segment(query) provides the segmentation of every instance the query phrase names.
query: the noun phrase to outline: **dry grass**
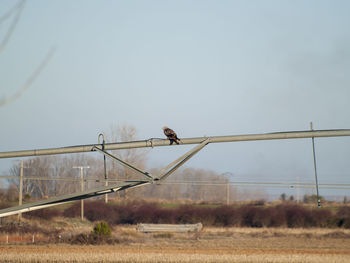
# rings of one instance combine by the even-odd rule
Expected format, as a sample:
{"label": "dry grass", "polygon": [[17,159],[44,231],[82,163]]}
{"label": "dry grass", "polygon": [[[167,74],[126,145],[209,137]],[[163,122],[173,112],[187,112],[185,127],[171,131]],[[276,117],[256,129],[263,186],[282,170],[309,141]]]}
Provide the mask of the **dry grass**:
{"label": "dry grass", "polygon": [[286,254],[252,254],[248,251],[246,254],[230,255],[231,254],[217,255],[189,254],[178,254],[150,253],[146,254],[142,253],[112,253],[108,254],[102,253],[87,254],[65,253],[63,257],[60,253],[45,254],[40,256],[40,259],[34,255],[29,256],[25,254],[14,255],[8,255],[2,258],[3,262],[16,262],[20,263],[35,262],[87,262],[85,263],[94,262],[142,262],[146,263],[169,262],[243,262],[247,263],[266,262],[291,262],[289,263],[312,262],[318,263],[321,262],[326,262],[330,263],[335,262],[349,262],[349,258],[342,258],[336,255],[312,255],[306,254],[300,255]]}
{"label": "dry grass", "polygon": [[135,227],[122,226],[117,228],[113,234],[124,241],[116,245],[92,246],[64,245],[65,244],[51,245],[0,245],[0,262],[20,262],[24,263],[33,262],[154,262],[277,262],[350,262],[350,230],[328,229],[284,229],[220,228],[205,228],[201,233],[171,233],[171,235],[151,234],[144,234],[136,232]]}
{"label": "dry grass", "polygon": [[0,247],[1,254],[0,257],[1,262],[85,262],[349,262],[350,257],[349,252],[338,250],[333,251],[316,249],[274,249],[270,248],[230,249],[220,249],[192,247],[166,247],[158,248],[131,246],[121,246],[44,246],[40,247],[36,246],[24,247]]}
{"label": "dry grass", "polygon": [[253,228],[243,227],[239,228],[235,227],[211,227],[203,229],[203,233],[210,235],[219,236],[239,236],[266,237],[312,237],[316,238],[333,236],[334,237],[344,237],[350,238],[350,229],[340,229],[318,228],[257,228]]}

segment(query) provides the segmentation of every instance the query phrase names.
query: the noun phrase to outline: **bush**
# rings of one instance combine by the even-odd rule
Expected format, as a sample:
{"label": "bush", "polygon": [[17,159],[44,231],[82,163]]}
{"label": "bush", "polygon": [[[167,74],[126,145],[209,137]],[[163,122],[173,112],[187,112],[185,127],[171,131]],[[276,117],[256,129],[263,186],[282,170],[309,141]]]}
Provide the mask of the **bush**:
{"label": "bush", "polygon": [[247,206],[249,207],[243,207],[240,209],[241,219],[241,226],[254,227],[266,227],[270,225],[271,218],[268,210],[264,208],[257,207],[253,207]]}
{"label": "bush", "polygon": [[203,207],[198,207],[189,205],[185,205],[175,209],[174,210],[175,223],[183,224],[192,223],[196,223],[201,222],[206,225],[213,225],[215,221],[215,214],[213,213],[214,209],[213,208]]}
{"label": "bush", "polygon": [[0,225],[0,233],[41,233],[47,236],[53,235],[52,236],[58,235],[57,234],[61,231],[59,230],[51,230],[44,228],[41,227],[35,224],[33,225],[30,224],[25,222],[19,222],[13,221],[8,223]]}
{"label": "bush", "polygon": [[226,206],[221,206],[215,209],[214,208],[213,214],[215,214],[215,220],[214,225],[221,226],[232,226],[239,225],[240,221],[240,217],[238,212],[234,207],[225,205]]}
{"label": "bush", "polygon": [[118,240],[114,239],[109,236],[99,235],[93,233],[89,234],[80,233],[82,234],[78,234],[71,237],[66,240],[62,240],[65,242],[72,243],[70,244],[89,245],[96,245],[113,244],[118,243]]}
{"label": "bush", "polygon": [[53,218],[54,217],[60,216],[62,214],[59,210],[55,209],[51,209],[47,208],[46,209],[42,209],[36,210],[29,212],[23,214],[24,217],[29,218],[37,218],[49,220]]}
{"label": "bush", "polygon": [[12,206],[11,203],[10,203],[6,201],[1,201],[0,204],[0,209],[3,209],[8,208]]}
{"label": "bush", "polygon": [[287,224],[288,227],[293,228],[301,227],[305,227],[309,226],[307,224],[309,220],[310,216],[310,213],[303,207],[295,205],[290,205],[292,206],[285,206],[284,208],[286,216]]}
{"label": "bush", "polygon": [[350,208],[349,206],[345,206],[340,208],[339,209],[336,214],[336,223],[338,227],[342,227],[345,228],[350,229]]}
{"label": "bush", "polygon": [[65,217],[71,218],[78,217],[80,214],[80,202],[75,202],[73,205],[68,208],[64,210],[63,215]]}
{"label": "bush", "polygon": [[322,209],[311,210],[311,219],[310,226],[315,227],[332,227],[335,225],[332,223],[332,219],[333,215],[331,211],[330,210]]}
{"label": "bush", "polygon": [[[92,222],[97,221],[105,221],[109,223],[109,224],[113,224],[115,219],[115,214],[113,208],[113,206],[111,206],[101,201],[86,201],[88,202],[84,202],[84,214],[85,218]],[[77,202],[72,205],[72,206],[63,211],[63,216],[72,218],[76,217],[80,217],[81,211],[81,202]]]}
{"label": "bush", "polygon": [[107,223],[102,221],[102,222],[99,223],[95,225],[94,230],[93,228],[93,233],[97,235],[100,235],[107,236],[111,235],[111,230]]}
{"label": "bush", "polygon": [[[168,208],[160,207],[157,203],[135,202],[130,202],[123,204],[106,204],[100,201],[91,201],[86,203],[85,208],[85,215],[88,220],[93,221],[104,221],[111,224],[162,223],[177,224],[196,223],[200,222],[206,226],[234,226],[257,227],[288,227],[292,228],[301,227],[339,227],[350,228],[350,207],[346,206],[340,208],[336,214],[329,209],[307,208],[301,205],[286,203],[276,206],[269,207],[249,204],[239,207],[225,205],[216,207],[206,207],[194,205],[185,205],[174,208]],[[80,216],[80,201],[64,211],[64,216]]]}
{"label": "bush", "polygon": [[269,216],[270,220],[268,226],[269,227],[282,227],[287,225],[286,214],[284,210],[279,206],[275,207],[268,208],[266,209],[267,213]]}

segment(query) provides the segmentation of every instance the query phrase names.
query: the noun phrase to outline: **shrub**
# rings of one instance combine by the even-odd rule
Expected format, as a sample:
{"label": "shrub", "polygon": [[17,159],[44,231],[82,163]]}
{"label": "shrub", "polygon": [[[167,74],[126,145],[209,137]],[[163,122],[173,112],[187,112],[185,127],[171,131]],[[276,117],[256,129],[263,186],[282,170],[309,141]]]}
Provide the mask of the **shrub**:
{"label": "shrub", "polygon": [[332,219],[333,215],[331,211],[330,210],[322,209],[311,210],[311,221],[309,224],[309,226],[316,227],[331,227],[333,226]]}
{"label": "shrub", "polygon": [[226,206],[221,206],[215,209],[214,208],[213,214],[215,214],[215,220],[214,225],[221,226],[231,226],[238,225],[240,222],[240,217],[238,212],[231,206],[230,206],[224,205]]}
{"label": "shrub", "polygon": [[78,217],[80,214],[80,202],[75,202],[73,205],[68,208],[64,210],[63,215],[65,217],[71,218]]}
{"label": "shrub", "polygon": [[286,206],[284,207],[286,216],[287,224],[287,226],[291,228],[302,227],[306,227],[306,224],[309,216],[305,208],[304,208],[300,206],[292,205],[294,206]]}
{"label": "shrub", "polygon": [[247,207],[243,207],[240,209],[241,219],[241,226],[254,227],[266,227],[270,225],[271,218],[268,210],[263,208],[253,207],[249,206]]}
{"label": "shrub", "polygon": [[176,212],[174,209],[164,208],[160,208],[155,211],[156,224],[157,223],[164,223],[171,224],[175,223],[175,216]]}
{"label": "shrub", "polygon": [[159,215],[162,213],[159,211],[163,210],[156,204],[150,203],[145,203],[138,205],[139,206],[134,205],[132,213],[131,212],[133,219],[134,223],[158,223],[159,221]]}
{"label": "shrub", "polygon": [[188,205],[184,205],[176,209],[175,215],[175,219],[176,223],[195,223],[195,220],[193,219],[195,214],[195,208],[192,206]]}
{"label": "shrub", "polygon": [[[350,228],[350,207],[346,206],[339,209],[336,215],[329,210],[324,208],[320,209],[316,208],[310,209],[303,206],[289,203],[284,203],[280,205],[268,207],[264,206],[254,206],[250,204],[237,208],[233,206],[206,207],[193,205],[185,205],[173,208],[168,208],[160,207],[157,203],[135,202],[130,202],[122,204],[106,204],[101,201],[92,201],[86,202],[85,209],[85,215],[88,220],[93,221],[104,221],[110,224],[126,224],[149,223],[196,223],[200,222],[206,226],[235,226],[258,227],[289,227],[293,228],[298,227],[339,227]],[[64,216],[75,217],[80,216],[80,202],[78,202],[63,212]]]}
{"label": "shrub", "polygon": [[4,209],[12,206],[11,203],[10,203],[6,201],[1,201],[0,204],[0,209]]}
{"label": "shrub", "polygon": [[86,234],[82,233],[73,236],[64,241],[72,244],[87,245],[94,245],[113,244],[118,243],[118,240],[114,239],[109,236],[99,235],[93,233],[89,234]]}
{"label": "shrub", "polygon": [[[101,221],[101,220],[109,222],[107,223],[112,223],[113,213],[113,211],[109,205],[101,201],[93,201],[89,202],[86,202],[85,206],[84,207],[84,214],[86,218],[90,221],[94,222],[95,221]],[[80,210],[80,204],[79,206],[79,212]]]}
{"label": "shrub", "polygon": [[171,238],[175,235],[174,234],[169,232],[164,232],[166,233],[159,233],[153,234],[153,237],[156,238]]}
{"label": "shrub", "polygon": [[62,214],[59,210],[55,209],[51,209],[47,208],[46,209],[42,209],[36,210],[26,213],[23,214],[24,217],[29,218],[37,218],[49,220],[53,218],[54,217],[60,216]]}
{"label": "shrub", "polygon": [[[111,224],[114,223],[115,217],[116,216],[112,206],[105,203],[101,201],[88,201],[84,203],[84,214],[85,218],[92,222],[97,221],[105,221]],[[63,214],[65,217],[69,217],[71,218],[75,217],[79,217],[81,212],[81,204],[80,202],[76,202],[70,207],[65,210],[64,210]]]}
{"label": "shrub", "polygon": [[185,205],[180,207],[175,210],[175,222],[184,224],[189,223],[196,223],[206,221],[210,220],[209,219],[210,216],[213,222],[215,220],[213,216],[211,212],[210,214],[210,208],[204,208],[187,205]]}
{"label": "shrub", "polygon": [[349,229],[350,227],[350,207],[348,206],[344,206],[340,208],[339,209],[336,214],[336,223],[338,227],[341,227]]}
{"label": "shrub", "polygon": [[107,223],[102,221],[102,222],[99,223],[95,225],[94,230],[93,228],[93,233],[97,235],[102,235],[107,236],[111,235],[111,230]]}
{"label": "shrub", "polygon": [[132,213],[132,209],[126,205],[117,205],[113,207],[113,223],[116,224],[134,224],[134,221]]}
{"label": "shrub", "polygon": [[266,211],[269,216],[269,222],[268,227],[280,227],[285,226],[287,225],[286,214],[283,208],[282,207],[284,206],[279,206],[275,207],[267,208]]}
{"label": "shrub", "polygon": [[0,233],[41,233],[47,235],[57,235],[59,231],[60,230],[49,230],[45,228],[43,228],[35,224],[33,225],[30,224],[25,222],[17,222],[13,221],[8,223],[0,225]]}

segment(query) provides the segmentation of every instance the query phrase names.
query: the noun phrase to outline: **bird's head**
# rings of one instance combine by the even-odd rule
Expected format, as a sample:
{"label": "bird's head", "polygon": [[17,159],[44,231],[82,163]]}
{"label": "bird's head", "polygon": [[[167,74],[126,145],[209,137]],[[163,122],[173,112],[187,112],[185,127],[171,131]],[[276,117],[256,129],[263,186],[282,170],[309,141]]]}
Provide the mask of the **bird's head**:
{"label": "bird's head", "polygon": [[166,126],[162,127],[163,130],[168,129],[168,128],[169,127]]}

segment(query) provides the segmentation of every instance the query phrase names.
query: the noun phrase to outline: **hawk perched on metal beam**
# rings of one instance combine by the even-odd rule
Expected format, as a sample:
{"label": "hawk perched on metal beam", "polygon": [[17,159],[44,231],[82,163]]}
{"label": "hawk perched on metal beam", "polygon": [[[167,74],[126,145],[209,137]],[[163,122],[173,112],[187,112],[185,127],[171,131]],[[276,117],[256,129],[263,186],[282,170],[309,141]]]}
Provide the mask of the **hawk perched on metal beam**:
{"label": "hawk perched on metal beam", "polygon": [[180,139],[178,138],[176,133],[171,129],[166,126],[165,126],[162,128],[164,133],[170,141],[170,144],[173,144],[174,141],[176,144],[179,144]]}

